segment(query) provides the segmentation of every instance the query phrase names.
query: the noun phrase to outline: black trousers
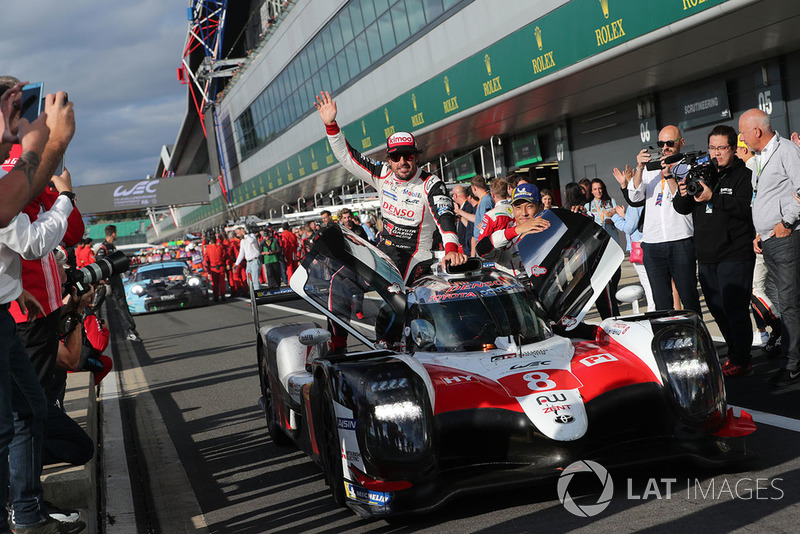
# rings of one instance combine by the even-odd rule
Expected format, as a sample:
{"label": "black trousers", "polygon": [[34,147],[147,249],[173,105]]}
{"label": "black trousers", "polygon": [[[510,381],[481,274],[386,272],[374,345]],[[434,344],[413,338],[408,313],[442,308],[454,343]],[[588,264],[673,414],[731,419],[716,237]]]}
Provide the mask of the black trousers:
{"label": "black trousers", "polygon": [[751,363],[752,327],[750,317],[750,298],[752,291],[752,279],[755,260],[736,262],[722,262],[714,264],[698,264],[699,281],[709,310],[714,318],[727,345],[729,358],[734,364],[747,367]]}
{"label": "black trousers", "polygon": [[[17,323],[17,331],[25,346],[27,352],[32,362],[39,382],[47,392],[55,369],[58,346],[58,337],[60,313],[59,308],[45,317],[41,317],[30,323]],[[48,402],[54,400],[48,398]]]}

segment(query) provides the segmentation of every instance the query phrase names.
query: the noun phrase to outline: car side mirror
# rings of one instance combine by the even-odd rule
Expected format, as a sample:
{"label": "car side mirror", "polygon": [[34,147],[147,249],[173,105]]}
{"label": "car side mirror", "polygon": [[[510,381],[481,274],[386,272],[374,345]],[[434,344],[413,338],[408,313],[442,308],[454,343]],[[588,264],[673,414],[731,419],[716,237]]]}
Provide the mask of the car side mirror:
{"label": "car side mirror", "polygon": [[435,344],[435,328],[429,321],[422,319],[416,319],[411,321],[410,326],[411,339],[416,346],[421,350],[425,350]]}

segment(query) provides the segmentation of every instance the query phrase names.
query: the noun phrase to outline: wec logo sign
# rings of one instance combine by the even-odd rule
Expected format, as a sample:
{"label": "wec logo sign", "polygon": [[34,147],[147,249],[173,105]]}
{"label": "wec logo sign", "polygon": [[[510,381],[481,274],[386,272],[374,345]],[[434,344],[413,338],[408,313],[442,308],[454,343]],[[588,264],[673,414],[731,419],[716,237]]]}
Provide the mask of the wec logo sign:
{"label": "wec logo sign", "polygon": [[137,183],[129,189],[126,189],[125,186],[120,186],[115,189],[113,195],[115,198],[120,197],[128,197],[132,195],[153,194],[157,193],[156,187],[161,180],[145,180]]}

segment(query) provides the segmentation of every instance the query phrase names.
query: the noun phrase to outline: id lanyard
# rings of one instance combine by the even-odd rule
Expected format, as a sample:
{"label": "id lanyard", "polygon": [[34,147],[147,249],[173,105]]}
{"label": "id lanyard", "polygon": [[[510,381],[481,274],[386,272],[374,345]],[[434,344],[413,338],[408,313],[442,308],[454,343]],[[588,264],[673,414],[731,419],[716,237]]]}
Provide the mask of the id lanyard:
{"label": "id lanyard", "polygon": [[750,206],[752,207],[754,203],[756,196],[759,181],[762,168],[761,169],[762,160],[762,156],[754,156],[757,160],[757,167],[755,177],[755,182],[752,195]]}
{"label": "id lanyard", "polygon": [[594,207],[595,206],[597,214],[600,218],[601,219],[599,223],[597,224],[601,224],[601,225],[605,223],[605,220],[602,213],[601,207],[596,198],[593,202]]}
{"label": "id lanyard", "polygon": [[665,179],[662,174],[661,181],[661,189],[657,196],[655,205],[662,205],[663,200],[663,196],[665,184]]}

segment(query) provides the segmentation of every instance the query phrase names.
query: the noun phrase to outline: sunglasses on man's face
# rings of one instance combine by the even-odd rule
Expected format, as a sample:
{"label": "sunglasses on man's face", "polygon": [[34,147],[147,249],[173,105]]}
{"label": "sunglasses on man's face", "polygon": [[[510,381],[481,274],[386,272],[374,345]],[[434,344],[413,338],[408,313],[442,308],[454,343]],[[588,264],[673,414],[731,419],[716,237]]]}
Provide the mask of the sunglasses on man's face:
{"label": "sunglasses on man's face", "polygon": [[403,157],[407,161],[412,161],[416,159],[416,153],[394,153],[388,155],[389,159],[393,162],[399,162]]}
{"label": "sunglasses on man's face", "polygon": [[666,146],[671,148],[675,146],[676,144],[680,139],[675,139],[677,140],[673,140],[661,141],[662,140],[657,141],[657,145],[660,149],[661,148],[666,145]]}

